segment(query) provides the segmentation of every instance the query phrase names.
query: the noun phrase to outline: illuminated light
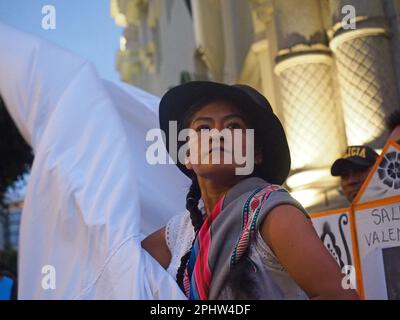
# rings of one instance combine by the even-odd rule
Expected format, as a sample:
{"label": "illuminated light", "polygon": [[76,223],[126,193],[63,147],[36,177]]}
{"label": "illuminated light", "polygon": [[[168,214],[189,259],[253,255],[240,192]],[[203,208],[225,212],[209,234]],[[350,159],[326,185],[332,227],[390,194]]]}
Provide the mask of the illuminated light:
{"label": "illuminated light", "polygon": [[289,177],[286,182],[288,186],[292,189],[296,189],[300,187],[305,187],[309,185],[319,181],[325,184],[329,181],[329,182],[333,183],[337,178],[331,176],[329,167],[324,169],[319,169],[303,171],[295,174]]}
{"label": "illuminated light", "polygon": [[306,170],[295,174],[291,176],[287,180],[287,184],[291,190],[291,195],[302,204],[305,208],[319,204],[325,201],[325,191],[336,187],[339,183],[340,178],[331,176],[330,172],[330,168],[322,168],[320,169]]}
{"label": "illuminated light", "polygon": [[317,204],[321,202],[323,195],[318,189],[305,189],[307,190],[303,190],[291,192],[292,197],[299,201],[302,206],[306,208]]}

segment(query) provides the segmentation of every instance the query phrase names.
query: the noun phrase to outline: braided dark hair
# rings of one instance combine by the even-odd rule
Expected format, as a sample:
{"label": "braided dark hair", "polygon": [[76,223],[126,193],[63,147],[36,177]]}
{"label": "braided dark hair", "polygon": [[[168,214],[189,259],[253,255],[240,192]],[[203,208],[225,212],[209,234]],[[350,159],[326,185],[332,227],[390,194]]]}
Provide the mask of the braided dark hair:
{"label": "braided dark hair", "polygon": [[[196,235],[200,229],[203,223],[203,217],[202,213],[198,207],[199,201],[201,197],[200,187],[198,183],[196,174],[193,174],[192,181],[189,191],[186,198],[186,209],[189,211],[192,224]],[[190,257],[193,246],[195,239],[193,242],[189,250],[183,255],[181,259],[181,263],[177,271],[176,279],[178,284],[182,291],[184,291],[183,281],[184,275],[188,261]]]}

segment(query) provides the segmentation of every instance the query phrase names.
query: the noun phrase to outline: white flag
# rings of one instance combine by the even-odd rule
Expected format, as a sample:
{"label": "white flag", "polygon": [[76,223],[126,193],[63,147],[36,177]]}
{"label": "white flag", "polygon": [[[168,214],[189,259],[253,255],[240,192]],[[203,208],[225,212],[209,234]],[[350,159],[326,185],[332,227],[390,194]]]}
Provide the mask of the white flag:
{"label": "white flag", "polygon": [[20,232],[19,265],[19,299],[185,299],[173,278],[139,245],[143,236],[161,226],[173,215],[182,211],[189,181],[174,165],[149,166],[145,158],[145,135],[147,130],[158,126],[158,98],[130,86],[101,80],[89,62],[65,50],[0,23],[0,92],[11,115],[23,136],[32,146],[35,156],[25,199]]}

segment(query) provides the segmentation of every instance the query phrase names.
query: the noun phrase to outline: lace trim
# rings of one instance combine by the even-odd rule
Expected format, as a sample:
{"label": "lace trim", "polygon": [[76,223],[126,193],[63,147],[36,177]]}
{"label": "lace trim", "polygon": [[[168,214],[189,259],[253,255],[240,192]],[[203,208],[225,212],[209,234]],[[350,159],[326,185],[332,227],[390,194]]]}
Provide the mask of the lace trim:
{"label": "lace trim", "polygon": [[181,262],[181,257],[189,250],[194,238],[194,230],[190,219],[190,215],[187,211],[185,213],[177,215],[170,219],[166,226],[165,232],[166,242],[169,249],[171,253],[171,261],[169,267],[168,265],[167,271],[176,279],[176,274]]}
{"label": "lace trim", "polygon": [[260,256],[266,267],[273,269],[277,271],[284,271],[284,269],[270,247],[267,244],[262,237],[260,232],[258,230],[257,235],[255,241],[251,246]]}

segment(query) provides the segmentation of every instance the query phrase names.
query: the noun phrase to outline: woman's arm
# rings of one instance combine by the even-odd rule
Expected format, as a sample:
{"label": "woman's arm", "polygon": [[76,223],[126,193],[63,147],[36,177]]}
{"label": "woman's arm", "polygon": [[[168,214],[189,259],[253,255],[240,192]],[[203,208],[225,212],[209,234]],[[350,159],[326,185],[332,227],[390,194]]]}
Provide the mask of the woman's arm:
{"label": "woman's arm", "polygon": [[344,274],[342,274],[339,266],[327,250],[318,236],[310,220],[298,209],[290,205],[282,205],[275,208],[271,211],[263,222],[260,230],[263,238],[273,251],[284,268],[296,282],[307,294],[312,299],[359,299],[357,292],[351,289],[344,289],[341,284]]}
{"label": "woman's arm", "polygon": [[164,269],[167,269],[170,263],[171,259],[171,254],[166,242],[165,237],[165,226],[146,237],[141,243],[142,247],[155,259],[157,260]]}

